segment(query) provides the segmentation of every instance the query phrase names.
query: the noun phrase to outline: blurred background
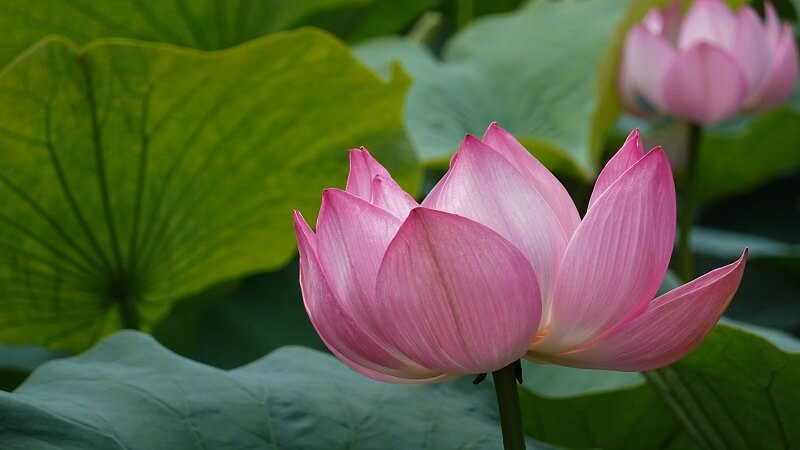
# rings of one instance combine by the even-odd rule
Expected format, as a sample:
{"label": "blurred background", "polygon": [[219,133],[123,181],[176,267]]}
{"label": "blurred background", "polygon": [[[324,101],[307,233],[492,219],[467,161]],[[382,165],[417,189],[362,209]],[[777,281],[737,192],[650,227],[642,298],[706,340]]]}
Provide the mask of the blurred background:
{"label": "blurred background", "polygon": [[[648,149],[659,144],[669,153],[679,184],[685,161],[687,126],[668,117],[642,119],[624,112],[617,94],[617,74],[625,33],[653,7],[667,7],[671,2],[656,0],[513,1],[447,0],[270,0],[119,2],[0,0],[0,171],[2,207],[0,254],[0,388],[11,391],[44,361],[86,351],[102,337],[124,327],[150,332],[167,349],[224,370],[244,365],[288,344],[327,351],[307,319],[301,298],[291,212],[298,208],[313,225],[323,187],[345,187],[348,148],[367,146],[405,188],[420,200],[442,175],[465,133],[481,134],[492,120],[511,132],[564,182],[583,214],[597,172],[634,127],[640,129]],[[800,336],[800,88],[796,87],[789,102],[764,114],[741,115],[705,129],[697,162],[698,204],[692,241],[698,275],[732,261],[748,246],[752,250],[742,285],[726,316],[733,320]],[[775,0],[777,14],[797,32],[799,0]],[[672,271],[664,284],[675,285],[678,276]],[[763,1],[749,3],[764,15]]]}

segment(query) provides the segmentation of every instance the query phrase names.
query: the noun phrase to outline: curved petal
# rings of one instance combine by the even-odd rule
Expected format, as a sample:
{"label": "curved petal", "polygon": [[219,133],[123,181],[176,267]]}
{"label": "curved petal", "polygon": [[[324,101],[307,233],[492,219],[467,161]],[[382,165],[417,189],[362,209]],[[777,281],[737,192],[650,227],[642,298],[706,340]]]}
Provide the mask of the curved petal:
{"label": "curved petal", "polygon": [[358,197],[337,189],[326,189],[323,193],[323,198],[317,225],[318,245],[318,257],[333,291],[344,302],[350,313],[358,323],[364,323],[369,316],[367,309],[371,308],[375,292],[375,282],[381,260],[391,240],[402,223],[398,218]]}
{"label": "curved petal", "polygon": [[346,192],[361,198],[385,209],[399,218],[404,219],[410,209],[418,205],[411,196],[402,189],[393,179],[385,168],[372,157],[366,148],[362,147],[358,149],[351,149],[349,154],[350,160],[350,172],[347,179]]}
{"label": "curved petal", "polygon": [[730,303],[740,283],[746,262],[747,250],[739,260],[727,266],[717,269],[654,300],[642,314],[577,351],[561,355],[531,355],[535,358],[563,365],[586,368],[625,371],[648,371],[668,365],[685,356],[707,336]]}
{"label": "curved petal", "polygon": [[511,163],[473,136],[467,136],[461,146],[458,157],[449,171],[449,177],[436,198],[424,201],[424,206],[466,217],[490,228],[515,245],[527,257],[535,271],[542,291],[544,317],[547,317],[553,282],[568,241],[556,216],[548,204]]}
{"label": "curved petal", "polygon": [[589,201],[588,208],[591,208],[600,196],[626,171],[644,156],[644,150],[641,138],[638,129],[634,129],[629,135],[621,148],[608,162],[599,174]]}
{"label": "curved petal", "polygon": [[449,373],[483,373],[496,370],[523,356],[539,322],[541,311],[539,287],[529,262],[517,248],[489,228],[460,216],[424,208],[413,209],[387,251],[378,276],[377,303],[383,313],[382,336],[395,347],[415,361],[434,370]]}
{"label": "curved petal", "polygon": [[661,149],[656,149],[647,154],[630,168],[600,197],[589,211],[570,242],[559,270],[554,289],[551,321],[546,334],[533,343],[532,351],[549,353],[566,351],[587,342],[612,327],[640,313],[652,299],[665,275],[673,245],[676,219],[675,191],[669,162]]}
{"label": "curved petal", "polygon": [[346,185],[346,192],[368,201],[371,199],[372,181],[375,176],[380,175],[390,179],[388,171],[379,163],[374,159],[366,148],[362,147],[359,149],[351,149],[349,153],[350,169]]}
{"label": "curved petal", "polygon": [[383,344],[380,343],[355,321],[330,287],[317,257],[317,239],[300,214],[295,210],[294,221],[300,256],[300,282],[305,308],[314,327],[328,348],[350,367],[371,378],[386,382],[401,383],[420,383],[437,381],[447,375],[428,370],[397,356]]}
{"label": "curved petal", "polygon": [[789,26],[785,25],[776,49],[767,75],[758,93],[753,97],[750,109],[756,112],[765,111],[776,107],[786,102],[793,91],[798,74],[798,52],[793,32]]}
{"label": "curved petal", "polygon": [[694,46],[699,43],[706,43],[730,50],[733,44],[736,25],[736,17],[732,9],[720,0],[696,0],[687,13],[682,22],[678,38],[678,48],[683,50]]}
{"label": "curved petal", "polygon": [[731,49],[731,54],[741,69],[747,83],[747,93],[752,93],[760,86],[768,71],[770,63],[770,51],[762,24],[756,12],[750,7],[745,6],[741,8],[737,16],[736,31],[734,37],[734,43]]}
{"label": "curved petal", "polygon": [[527,181],[539,194],[545,200],[556,215],[567,237],[571,236],[580,222],[580,216],[569,194],[559,180],[507,131],[500,127],[495,123],[491,123],[483,137],[483,143],[487,145],[503,156],[507,160],[524,176]]}
{"label": "curved petal", "polygon": [[420,205],[392,179],[377,174],[372,181],[371,203],[389,212],[401,220],[405,219],[409,212],[414,208]]}
{"label": "curved petal", "polygon": [[675,55],[675,51],[669,42],[661,36],[655,34],[642,26],[636,26],[628,33],[624,47],[620,72],[620,92],[626,107],[632,111],[641,114],[648,114],[664,110],[663,86],[665,79],[666,73]]}
{"label": "curved petal", "polygon": [[712,124],[730,118],[737,113],[747,93],[747,83],[738,65],[731,56],[718,48],[705,43],[700,43],[683,52],[676,55],[667,71],[662,93],[666,108],[674,115],[684,119],[704,124]]}

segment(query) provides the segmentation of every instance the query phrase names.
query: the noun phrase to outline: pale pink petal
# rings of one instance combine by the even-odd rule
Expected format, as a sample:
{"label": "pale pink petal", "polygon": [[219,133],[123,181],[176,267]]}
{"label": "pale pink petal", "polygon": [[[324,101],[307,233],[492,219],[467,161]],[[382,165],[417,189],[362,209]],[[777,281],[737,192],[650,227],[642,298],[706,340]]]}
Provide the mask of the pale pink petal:
{"label": "pale pink petal", "polygon": [[542,197],[548,203],[560,222],[565,234],[570,237],[580,222],[580,216],[569,194],[557,178],[516,140],[512,134],[498,126],[496,123],[492,123],[486,131],[483,137],[483,142],[499,153],[520,171],[527,181]]}
{"label": "pale pink petal", "polygon": [[329,349],[353,369],[367,376],[381,381],[400,383],[419,383],[436,381],[445,375],[431,371],[409,361],[378,341],[366,331],[364,327],[355,320],[331,289],[317,257],[317,239],[300,214],[296,210],[294,220],[300,256],[300,281],[305,307],[310,319],[316,330]]}
{"label": "pale pink petal", "polygon": [[667,71],[662,93],[666,107],[670,113],[683,119],[707,125],[722,121],[732,117],[737,113],[747,93],[747,83],[738,65],[729,54],[720,49],[704,43],[699,43],[685,51],[676,55]]}
{"label": "pale pink petal", "polygon": [[531,355],[533,358],[574,367],[623,371],[648,371],[668,365],[683,357],[703,341],[726,309],[739,286],[745,265],[747,251],[737,262],[715,270],[652,301],[641,315],[576,351],[560,355]]}
{"label": "pale pink petal", "polygon": [[598,176],[587,208],[591,208],[600,196],[626,171],[644,156],[644,150],[640,134],[638,129],[634,129],[629,135],[622,147],[608,162]]}
{"label": "pale pink petal", "polygon": [[774,53],[780,39],[782,27],[781,21],[774,7],[771,2],[764,2],[765,10],[765,20],[764,29],[767,41],[771,54]]}
{"label": "pale pink petal", "polygon": [[548,316],[552,286],[558,267],[567,245],[568,239],[551,207],[514,166],[500,154],[469,134],[461,145],[458,155],[448,173],[448,179],[442,186],[437,196],[426,199],[423,206],[464,216],[490,228],[514,244],[529,260],[537,274],[542,292],[544,317]]}
{"label": "pale pink petal", "polygon": [[695,0],[682,22],[678,38],[678,48],[684,50],[694,46],[699,43],[704,43],[727,49],[732,49],[736,25],[736,16],[732,9],[720,0]]}
{"label": "pale pink petal", "polygon": [[391,179],[390,175],[386,169],[372,157],[366,148],[362,147],[359,149],[351,149],[349,153],[350,165],[350,170],[347,181],[346,188],[346,192],[359,197],[370,202],[372,189],[372,181],[376,175],[380,175],[386,178]]}
{"label": "pale pink petal", "polygon": [[318,257],[326,273],[328,281],[336,294],[346,305],[350,314],[359,322],[370,317],[368,310],[372,305],[375,292],[375,282],[380,263],[389,244],[402,222],[390,213],[358,197],[337,189],[326,189],[324,193],[317,226],[318,244]]}
{"label": "pale pink petal", "polygon": [[387,211],[402,220],[407,216],[411,209],[420,205],[391,178],[386,178],[382,175],[376,175],[372,181],[372,188],[370,202],[375,205]]}
{"label": "pale pink petal", "polygon": [[772,109],[786,102],[793,91],[798,74],[798,52],[793,32],[789,26],[785,25],[776,49],[767,75],[760,90],[754,97],[750,109],[756,112]]}
{"label": "pale pink petal", "polygon": [[350,149],[350,170],[346,187],[346,192],[368,201],[388,211],[402,220],[407,215],[411,208],[418,206],[415,200],[397,184],[385,168],[372,157],[366,148],[362,147],[361,149]]}
{"label": "pale pink petal", "polygon": [[642,26],[635,26],[627,35],[623,52],[620,72],[619,87],[623,101],[627,109],[641,115],[645,115],[663,111],[664,107],[663,89],[666,73],[676,52],[671,45],[664,37],[654,34]]}
{"label": "pale pink petal", "polygon": [[747,93],[753,93],[761,84],[768,71],[770,62],[770,49],[760,19],[755,11],[749,7],[742,7],[737,16],[736,31],[734,37],[734,44],[730,52],[740,67],[747,83]]}
{"label": "pale pink petal", "polygon": [[558,273],[554,288],[551,320],[545,333],[532,346],[533,351],[549,353],[566,351],[590,340],[614,326],[640,313],[656,293],[666,272],[673,246],[676,218],[675,190],[669,162],[661,149],[654,149],[625,172],[596,202],[588,212],[569,244]]}
{"label": "pale pink petal", "polygon": [[434,370],[449,373],[482,373],[496,370],[523,356],[539,323],[541,308],[539,288],[534,272],[524,255],[514,246],[492,230],[467,218],[424,208],[413,209],[388,249],[378,276],[377,303],[383,313],[382,336],[395,347],[415,361]]}

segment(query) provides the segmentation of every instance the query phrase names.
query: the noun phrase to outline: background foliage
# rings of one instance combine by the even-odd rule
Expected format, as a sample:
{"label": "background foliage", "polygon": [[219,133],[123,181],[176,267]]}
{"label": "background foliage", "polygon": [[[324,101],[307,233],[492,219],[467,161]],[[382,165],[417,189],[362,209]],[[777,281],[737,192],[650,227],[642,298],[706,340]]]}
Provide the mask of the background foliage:
{"label": "background foliage", "polygon": [[[479,133],[496,120],[561,177],[580,206],[600,166],[633,127],[640,127],[647,142],[664,146],[680,171],[686,127],[671,121],[647,123],[619,113],[614,74],[624,32],[658,1],[592,0],[533,1],[423,0],[320,0],[297,2],[274,0],[122,2],[0,0],[0,196],[0,385],[9,393],[0,393],[0,448],[154,448],[168,443],[175,447],[370,448],[393,442],[396,448],[491,448],[501,446],[492,389],[463,380],[431,386],[388,386],[358,376],[328,355],[308,321],[301,301],[290,214],[295,207],[313,222],[321,188],[345,184],[348,147],[367,146],[405,188],[421,197],[436,181],[465,132]],[[788,106],[757,117],[742,117],[706,131],[699,164],[702,204],[692,239],[700,271],[737,259],[745,245],[751,248],[748,270],[728,316],[741,322],[718,326],[707,341],[676,365],[647,374],[620,374],[526,364],[526,382],[520,389],[529,448],[800,448],[800,435],[792,424],[800,414],[800,343],[800,168],[800,85]],[[798,1],[776,1],[781,16],[797,24]]]}

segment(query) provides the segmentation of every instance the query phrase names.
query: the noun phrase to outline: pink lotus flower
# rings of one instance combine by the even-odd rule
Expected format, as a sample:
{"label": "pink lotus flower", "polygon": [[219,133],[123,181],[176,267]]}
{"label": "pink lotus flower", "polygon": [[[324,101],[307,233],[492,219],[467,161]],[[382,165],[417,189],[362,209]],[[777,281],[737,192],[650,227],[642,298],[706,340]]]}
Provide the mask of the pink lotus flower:
{"label": "pink lotus flower", "polygon": [[306,308],[314,326],[331,351],[352,368],[369,377],[388,382],[432,382],[456,376],[497,370],[525,355],[534,360],[572,366],[619,370],[646,370],[666,365],[685,355],[705,337],[730,302],[741,279],[745,258],[712,272],[653,300],[667,269],[675,233],[675,194],[669,162],[660,148],[645,155],[636,130],[599,175],[586,216],[582,221],[571,198],[557,179],[507,132],[492,124],[481,140],[468,134],[451,162],[450,170],[419,206],[364,149],[351,151],[351,168],[346,190],[325,190],[315,236],[298,212],[294,213],[301,260],[301,284]]}
{"label": "pink lotus flower", "polygon": [[639,25],[632,28],[626,38],[619,77],[619,89],[623,103],[628,110],[639,115],[665,114],[702,124],[710,124],[726,120],[741,112],[760,112],[774,108],[785,102],[792,92],[798,72],[798,58],[794,34],[789,24],[782,24],[772,4],[765,2],[766,20],[762,22],[753,8],[745,6],[734,12],[721,0],[696,0],[685,16],[681,18],[680,1],[665,11],[652,10]]}

